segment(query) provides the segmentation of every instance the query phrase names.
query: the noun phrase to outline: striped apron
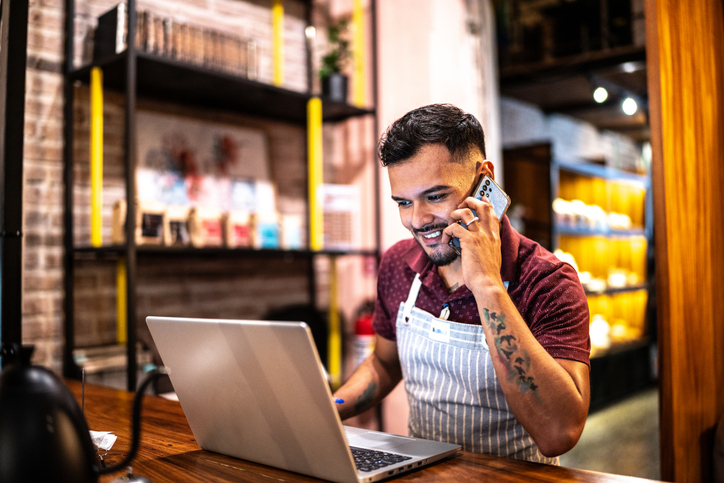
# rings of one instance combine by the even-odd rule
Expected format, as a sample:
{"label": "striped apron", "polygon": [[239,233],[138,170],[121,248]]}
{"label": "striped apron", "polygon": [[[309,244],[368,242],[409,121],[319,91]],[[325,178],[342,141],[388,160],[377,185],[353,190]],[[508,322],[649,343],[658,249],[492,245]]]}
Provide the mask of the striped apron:
{"label": "striped apron", "polygon": [[548,458],[541,454],[532,438],[513,415],[496,376],[482,326],[447,321],[414,307],[421,286],[420,275],[416,275],[406,301],[400,304],[396,322],[398,352],[410,408],[409,433],[414,437],[460,444],[463,450],[550,464],[558,464],[558,458]]}

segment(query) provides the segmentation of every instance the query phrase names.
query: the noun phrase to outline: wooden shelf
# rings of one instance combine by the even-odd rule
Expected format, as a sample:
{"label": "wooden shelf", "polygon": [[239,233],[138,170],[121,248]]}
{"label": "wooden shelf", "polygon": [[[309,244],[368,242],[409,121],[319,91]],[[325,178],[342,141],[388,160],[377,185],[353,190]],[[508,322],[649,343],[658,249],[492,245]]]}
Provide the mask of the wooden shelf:
{"label": "wooden shelf", "polygon": [[643,348],[647,348],[651,345],[651,341],[649,337],[641,337],[643,338],[622,342],[612,343],[610,348],[598,352],[591,360],[626,352],[639,350]]}
{"label": "wooden shelf", "polygon": [[596,296],[599,295],[609,295],[621,293],[633,292],[641,290],[649,290],[649,285],[644,283],[645,284],[640,284],[627,286],[623,287],[609,287],[603,290],[599,291],[593,291],[589,290],[584,287],[584,292],[588,295]]}
{"label": "wooden shelf", "polygon": [[645,236],[645,232],[644,228],[636,228],[623,230],[607,228],[606,229],[582,227],[576,227],[564,225],[557,225],[556,232],[557,230],[558,235],[584,237],[591,237],[600,236],[613,238],[616,237],[626,237]]}
{"label": "wooden shelf", "polygon": [[642,62],[646,60],[646,47],[630,45],[560,57],[551,60],[521,63],[517,63],[501,67],[500,72],[501,82],[514,84],[527,83],[539,81],[541,77],[549,75],[561,77],[562,73],[586,73],[598,69],[615,67],[627,62]]}
{"label": "wooden shelf", "polygon": [[559,169],[570,172],[586,176],[600,178],[613,181],[631,181],[641,183],[644,187],[648,187],[650,183],[648,176],[629,172],[597,164],[581,162],[575,162],[560,160],[553,160]]}
{"label": "wooden shelf", "polygon": [[[152,256],[187,257],[193,256],[208,257],[254,257],[267,255],[276,257],[288,255],[294,257],[308,257],[320,255],[337,256],[376,256],[378,252],[374,249],[354,249],[346,250],[328,249],[316,251],[305,249],[296,249],[292,250],[276,249],[237,248],[211,247],[202,248],[190,247],[172,247],[145,245],[136,247],[136,251],[139,256],[147,255]],[[125,246],[119,245],[97,247],[74,247],[74,255],[75,259],[91,259],[116,258],[124,254],[127,250]]]}
{"label": "wooden shelf", "polygon": [[[208,68],[144,52],[136,52],[137,96],[183,104],[243,113],[247,115],[306,126],[306,107],[311,95],[243,78],[228,72]],[[128,51],[120,53],[70,72],[70,79],[89,83],[90,72],[93,67],[101,67],[104,72],[104,88],[120,91],[125,89],[125,75]],[[322,98],[324,122],[335,122],[375,113],[373,109],[364,109]]]}

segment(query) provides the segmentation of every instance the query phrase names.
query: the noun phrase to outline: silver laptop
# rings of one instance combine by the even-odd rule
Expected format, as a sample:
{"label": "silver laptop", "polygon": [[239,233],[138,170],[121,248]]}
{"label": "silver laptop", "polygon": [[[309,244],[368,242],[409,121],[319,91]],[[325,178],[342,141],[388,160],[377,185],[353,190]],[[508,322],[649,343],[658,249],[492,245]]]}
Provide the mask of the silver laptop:
{"label": "silver laptop", "polygon": [[[459,450],[459,445],[417,439],[343,426],[332,398],[309,327],[304,322],[279,322],[159,317],[147,317],[146,321],[196,440],[203,449],[278,468],[341,483],[380,481],[439,460]],[[361,463],[354,463],[359,452],[373,452]]]}

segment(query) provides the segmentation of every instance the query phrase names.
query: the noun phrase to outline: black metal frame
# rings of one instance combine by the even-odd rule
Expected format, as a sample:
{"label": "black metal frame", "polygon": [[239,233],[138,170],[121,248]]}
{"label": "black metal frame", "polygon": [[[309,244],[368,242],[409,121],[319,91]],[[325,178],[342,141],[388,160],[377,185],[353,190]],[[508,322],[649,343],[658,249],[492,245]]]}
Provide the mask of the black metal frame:
{"label": "black metal frame", "polygon": [[126,308],[127,319],[126,323],[127,333],[127,382],[128,390],[135,390],[137,381],[137,371],[138,367],[136,346],[137,334],[137,308],[135,291],[137,274],[137,249],[135,237],[137,215],[136,194],[136,99],[136,77],[137,69],[135,44],[133,40],[136,36],[136,0],[127,0],[127,54],[126,58],[125,107],[125,136],[126,176],[126,252],[125,256],[126,274]]}
{"label": "black metal frame", "polygon": [[64,47],[65,57],[63,65],[64,81],[64,124],[63,128],[64,144],[63,150],[64,172],[64,233],[63,238],[65,251],[64,256],[64,345],[62,365],[64,377],[80,378],[80,370],[73,358],[74,337],[75,331],[73,290],[74,286],[73,239],[73,190],[74,182],[73,161],[74,141],[73,130],[74,118],[73,114],[74,94],[73,82],[69,74],[73,71],[75,4],[74,0],[66,0],[65,9],[65,32]]}
{"label": "black metal frame", "polygon": [[0,7],[1,31],[0,71],[7,74],[0,76],[0,344],[22,344],[22,209],[24,118],[27,52],[28,0],[2,0]]}
{"label": "black metal frame", "polygon": [[[126,51],[79,69],[73,68],[75,0],[66,0],[65,47],[64,163],[65,199],[64,219],[65,273],[65,310],[63,370],[65,376],[79,378],[80,370],[73,358],[74,340],[74,265],[77,255],[99,258],[125,256],[127,288],[127,384],[129,390],[135,390],[137,376],[136,339],[136,295],[137,263],[139,252],[144,256],[175,256],[198,255],[215,257],[224,256],[281,256],[290,255],[306,260],[308,264],[308,286],[310,302],[314,303],[316,295],[314,257],[318,255],[374,255],[379,260],[380,233],[379,224],[379,166],[375,161],[376,249],[369,250],[334,251],[213,249],[156,250],[146,247],[137,247],[135,240],[136,214],[135,198],[136,136],[136,101],[138,94],[178,101],[176,93],[183,92],[189,83],[214,87],[214,91],[201,89],[199,96],[184,97],[184,103],[215,107],[296,124],[305,124],[306,101],[311,98],[313,81],[311,53],[307,42],[308,92],[303,94],[191,65],[137,51],[133,42],[129,40]],[[73,241],[73,82],[88,82],[91,67],[97,65],[104,69],[104,87],[124,92],[126,101],[125,110],[126,196],[127,202],[126,223],[126,243],[122,246],[94,248],[75,248]],[[357,116],[374,115],[375,137],[378,133],[378,121],[374,110],[363,109],[323,99],[323,117],[326,122],[334,122]],[[372,0],[373,92],[375,106],[378,100],[376,57],[376,1]],[[136,26],[136,0],[127,0],[128,23],[127,38],[134,39]],[[305,1],[307,8],[307,23],[311,25],[312,2]],[[225,93],[234,90],[234,97],[226,97],[233,105],[222,101]],[[162,87],[158,79],[164,79]]]}

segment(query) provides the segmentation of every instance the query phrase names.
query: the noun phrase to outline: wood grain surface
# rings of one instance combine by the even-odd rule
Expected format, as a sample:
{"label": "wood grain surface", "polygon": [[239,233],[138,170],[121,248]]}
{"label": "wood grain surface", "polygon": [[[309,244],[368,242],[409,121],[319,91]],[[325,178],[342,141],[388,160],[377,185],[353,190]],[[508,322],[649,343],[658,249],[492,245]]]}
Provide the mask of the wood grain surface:
{"label": "wood grain surface", "polygon": [[647,57],[649,86],[649,104],[653,158],[652,166],[655,220],[655,251],[658,312],[661,403],[661,455],[663,479],[690,482],[710,480],[714,426],[724,413],[724,52],[724,13],[721,0],[674,1],[670,0],[646,0]]}
{"label": "wood grain surface", "polygon": [[[203,450],[197,445],[179,403],[154,396],[145,396],[143,403],[141,441],[138,453],[131,465],[135,474],[150,478],[154,483],[175,482],[209,483],[226,482],[304,482],[317,480],[309,477],[252,463]],[[465,452],[459,453],[434,465],[402,475],[393,481],[414,481],[419,483],[447,481],[544,482],[629,482],[646,481],[641,479],[533,463]],[[130,424],[132,409],[133,393],[86,384],[85,393],[85,413],[90,429],[97,431],[113,431],[119,438],[105,458],[108,465],[119,463],[130,448],[131,438]],[[66,380],[68,386],[80,402],[81,386],[78,381]],[[120,474],[103,476],[100,481],[106,483],[111,481]]]}

